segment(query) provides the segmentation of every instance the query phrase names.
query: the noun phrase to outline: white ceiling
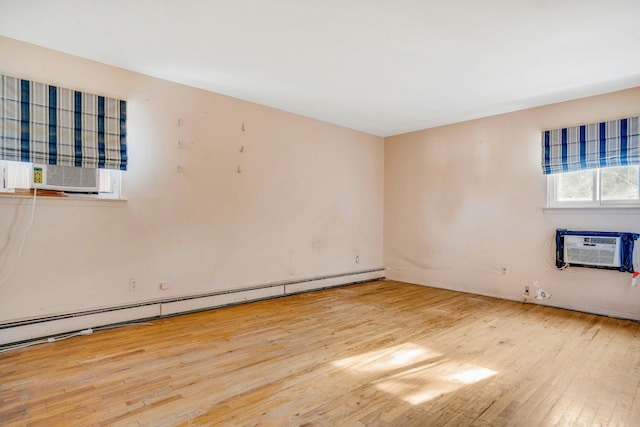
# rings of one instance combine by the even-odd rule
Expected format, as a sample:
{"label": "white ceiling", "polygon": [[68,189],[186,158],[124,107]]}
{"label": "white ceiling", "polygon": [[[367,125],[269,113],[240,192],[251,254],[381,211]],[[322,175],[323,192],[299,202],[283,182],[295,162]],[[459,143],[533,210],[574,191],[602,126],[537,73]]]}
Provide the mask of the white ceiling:
{"label": "white ceiling", "polygon": [[381,136],[386,136],[640,85],[640,0],[473,0],[425,1],[413,0],[0,0],[0,34],[82,57],[247,100]]}

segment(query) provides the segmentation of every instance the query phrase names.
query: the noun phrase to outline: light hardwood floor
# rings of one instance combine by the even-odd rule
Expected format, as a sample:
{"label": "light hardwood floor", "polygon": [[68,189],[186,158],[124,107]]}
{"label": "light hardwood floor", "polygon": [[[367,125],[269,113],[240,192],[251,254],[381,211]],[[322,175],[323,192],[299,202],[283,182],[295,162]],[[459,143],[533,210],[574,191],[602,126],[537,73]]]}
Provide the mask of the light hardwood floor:
{"label": "light hardwood floor", "polygon": [[0,425],[155,426],[189,425],[312,426],[418,426],[583,425],[640,426],[640,323],[389,281],[381,281],[299,295],[155,321],[153,325],[132,326],[0,354]]}

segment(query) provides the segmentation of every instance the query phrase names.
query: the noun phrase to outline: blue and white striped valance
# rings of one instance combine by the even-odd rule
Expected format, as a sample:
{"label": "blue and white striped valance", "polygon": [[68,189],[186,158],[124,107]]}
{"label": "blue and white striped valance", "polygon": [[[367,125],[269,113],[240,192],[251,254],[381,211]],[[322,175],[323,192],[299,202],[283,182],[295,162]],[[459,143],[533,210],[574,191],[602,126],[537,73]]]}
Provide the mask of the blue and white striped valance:
{"label": "blue and white striped valance", "polygon": [[7,76],[0,76],[0,160],[6,160],[79,167],[127,170],[126,122],[126,101],[119,100],[44,84]]}
{"label": "blue and white striped valance", "polygon": [[546,131],[542,132],[542,168],[544,174],[549,174],[614,166],[636,165],[640,163],[640,121],[638,117],[634,117],[611,121]]}

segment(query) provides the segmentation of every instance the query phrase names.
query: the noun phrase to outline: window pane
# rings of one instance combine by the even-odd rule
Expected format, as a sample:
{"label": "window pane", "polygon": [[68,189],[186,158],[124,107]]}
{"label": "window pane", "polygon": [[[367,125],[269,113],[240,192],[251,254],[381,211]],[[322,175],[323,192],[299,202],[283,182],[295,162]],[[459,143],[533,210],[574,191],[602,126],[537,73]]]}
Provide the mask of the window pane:
{"label": "window pane", "polygon": [[581,201],[593,201],[593,191],[594,187],[593,172],[592,170],[584,170],[559,174],[556,176],[557,188],[557,200],[562,202]]}
{"label": "window pane", "polygon": [[637,200],[639,197],[639,184],[640,166],[623,166],[621,167],[601,168],[601,194],[602,200]]}

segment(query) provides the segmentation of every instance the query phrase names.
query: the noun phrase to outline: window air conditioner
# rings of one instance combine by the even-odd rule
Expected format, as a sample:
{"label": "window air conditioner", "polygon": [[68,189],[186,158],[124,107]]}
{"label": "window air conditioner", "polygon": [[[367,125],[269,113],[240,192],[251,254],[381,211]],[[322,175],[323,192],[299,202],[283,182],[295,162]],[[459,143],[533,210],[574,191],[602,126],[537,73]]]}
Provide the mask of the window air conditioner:
{"label": "window air conditioner", "polygon": [[570,264],[577,264],[608,267],[621,267],[620,247],[621,237],[615,237],[591,236],[583,235],[564,235],[564,262]]}
{"label": "window air conditioner", "polygon": [[71,192],[98,192],[99,184],[99,170],[95,169],[53,165],[48,165],[34,164],[32,170],[31,188],[53,190]]}

